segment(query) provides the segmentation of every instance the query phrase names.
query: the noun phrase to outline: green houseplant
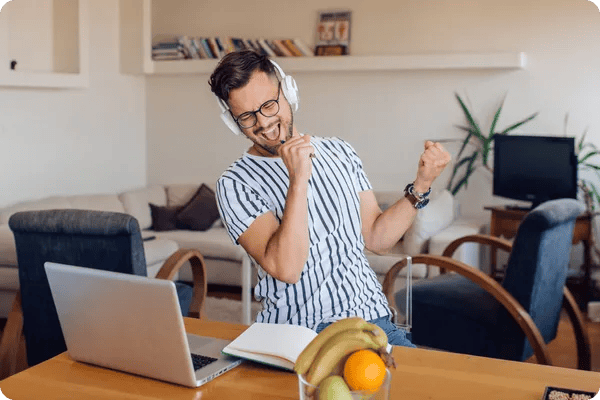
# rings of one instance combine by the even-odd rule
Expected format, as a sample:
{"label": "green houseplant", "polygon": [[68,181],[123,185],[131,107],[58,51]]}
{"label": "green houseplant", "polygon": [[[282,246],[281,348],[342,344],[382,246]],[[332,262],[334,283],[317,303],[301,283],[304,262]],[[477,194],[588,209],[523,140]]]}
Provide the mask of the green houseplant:
{"label": "green houseplant", "polygon": [[[593,143],[585,141],[588,130],[587,127],[579,139],[576,138],[576,149],[578,168],[578,173],[589,171],[593,172],[597,179],[597,181],[600,180],[600,165],[598,162],[598,156],[600,156],[600,150]],[[600,191],[597,185],[590,179],[584,178],[583,179],[579,173],[578,185],[582,192],[586,206],[589,211],[595,211],[596,205],[600,203]],[[569,113],[565,114],[564,132],[564,136],[567,136],[567,126]]]}
{"label": "green houseplant", "polygon": [[[489,131],[485,133],[481,130],[480,125],[474,117],[459,94],[454,93],[465,116],[467,124],[466,126],[458,125],[456,126],[467,133],[463,140],[457,156],[457,160],[453,168],[452,173],[447,185],[447,188],[454,196],[464,187],[468,186],[468,180],[478,167],[482,167],[492,172],[492,169],[489,164],[490,151],[492,150],[495,135],[503,135],[508,134],[519,127],[530,121],[537,116],[537,112],[509,126],[501,131],[496,132],[496,126],[500,116],[506,95],[502,100],[494,115]],[[473,151],[467,150],[468,143],[472,145]],[[469,153],[464,156],[463,153]],[[476,162],[480,161],[480,165]]]}

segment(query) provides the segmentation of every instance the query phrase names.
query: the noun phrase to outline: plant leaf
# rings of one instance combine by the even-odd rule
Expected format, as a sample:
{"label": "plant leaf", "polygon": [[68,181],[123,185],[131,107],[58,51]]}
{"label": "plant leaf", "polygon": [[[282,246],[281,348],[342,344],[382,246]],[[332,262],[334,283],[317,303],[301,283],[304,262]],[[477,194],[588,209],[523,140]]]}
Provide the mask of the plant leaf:
{"label": "plant leaf", "polygon": [[467,163],[466,169],[463,177],[459,180],[455,186],[450,192],[454,195],[464,186],[466,187],[468,183],[468,179],[474,171],[473,165],[479,153],[480,152],[476,151],[470,156],[463,159],[459,162],[455,168],[455,171],[461,166],[466,163]]}
{"label": "plant leaf", "polygon": [[504,104],[504,102],[506,98],[506,93],[500,104],[494,116],[492,123],[490,127],[490,131],[488,137],[489,140],[493,137],[498,120]]}
{"label": "plant leaf", "polygon": [[483,137],[483,135],[479,126],[473,117],[461,98],[458,94],[459,93],[455,93],[455,95],[462,109],[469,124],[470,124],[474,131],[475,135],[479,137]]}
{"label": "plant leaf", "polygon": [[591,151],[585,155],[578,159],[578,163],[581,164],[583,163],[590,158],[597,155],[600,155],[600,152],[596,150],[592,151]]}
{"label": "plant leaf", "polygon": [[519,127],[535,118],[538,114],[538,112],[536,112],[528,117],[506,128],[501,132],[499,133],[505,134]]}

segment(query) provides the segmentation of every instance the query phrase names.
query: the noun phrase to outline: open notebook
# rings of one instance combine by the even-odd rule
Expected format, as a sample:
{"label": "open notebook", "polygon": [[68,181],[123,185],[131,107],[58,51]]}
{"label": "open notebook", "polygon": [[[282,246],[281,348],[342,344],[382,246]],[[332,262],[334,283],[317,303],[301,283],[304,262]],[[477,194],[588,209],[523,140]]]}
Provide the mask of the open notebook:
{"label": "open notebook", "polygon": [[253,323],[250,327],[224,348],[223,347],[222,353],[227,355],[234,356],[282,368],[292,371],[297,358],[305,347],[317,336],[316,332],[306,327],[295,325],[263,323]]}

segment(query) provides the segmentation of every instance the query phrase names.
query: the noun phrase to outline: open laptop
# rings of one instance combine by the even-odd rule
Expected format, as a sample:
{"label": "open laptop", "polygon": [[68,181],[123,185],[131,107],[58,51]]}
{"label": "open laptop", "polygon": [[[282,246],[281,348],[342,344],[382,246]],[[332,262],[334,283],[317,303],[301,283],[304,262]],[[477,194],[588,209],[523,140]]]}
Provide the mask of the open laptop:
{"label": "open laptop", "polygon": [[220,339],[186,334],[174,283],[168,280],[154,279],[126,274],[46,262],[45,268],[69,355],[74,360],[191,387],[198,387],[240,364],[243,360],[221,354],[221,350],[231,341]]}

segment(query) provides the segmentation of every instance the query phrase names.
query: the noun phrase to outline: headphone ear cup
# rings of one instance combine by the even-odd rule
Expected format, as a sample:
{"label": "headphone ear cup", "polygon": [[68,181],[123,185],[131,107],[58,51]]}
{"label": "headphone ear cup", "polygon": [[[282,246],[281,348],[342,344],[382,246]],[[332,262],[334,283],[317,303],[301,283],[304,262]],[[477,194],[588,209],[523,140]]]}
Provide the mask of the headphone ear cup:
{"label": "headphone ear cup", "polygon": [[286,75],[282,83],[282,88],[285,96],[289,104],[291,105],[294,112],[298,110],[299,105],[299,101],[298,90],[297,85],[293,77]]}
{"label": "headphone ear cup", "polygon": [[226,111],[220,114],[222,120],[225,124],[233,133],[237,135],[241,135],[242,133],[238,125],[233,119],[229,111]]}

